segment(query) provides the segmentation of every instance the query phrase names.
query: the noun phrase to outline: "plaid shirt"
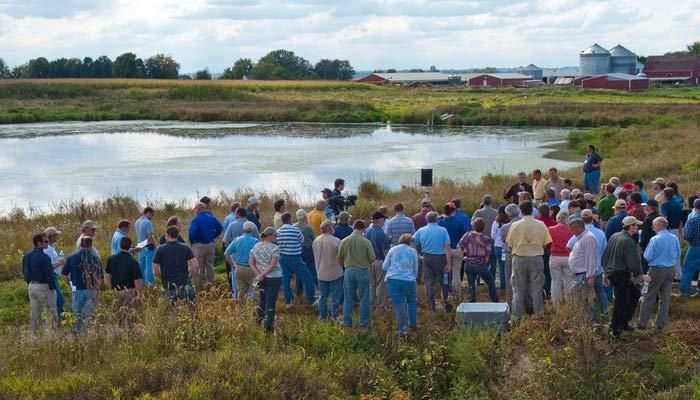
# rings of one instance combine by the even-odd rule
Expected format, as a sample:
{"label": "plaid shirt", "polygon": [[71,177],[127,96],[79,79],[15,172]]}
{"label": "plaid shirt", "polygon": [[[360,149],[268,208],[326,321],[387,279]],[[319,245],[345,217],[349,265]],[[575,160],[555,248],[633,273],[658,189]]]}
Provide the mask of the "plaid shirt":
{"label": "plaid shirt", "polygon": [[696,215],[695,217],[688,219],[688,220],[683,230],[683,238],[688,242],[690,246],[696,247],[700,246],[700,215]]}

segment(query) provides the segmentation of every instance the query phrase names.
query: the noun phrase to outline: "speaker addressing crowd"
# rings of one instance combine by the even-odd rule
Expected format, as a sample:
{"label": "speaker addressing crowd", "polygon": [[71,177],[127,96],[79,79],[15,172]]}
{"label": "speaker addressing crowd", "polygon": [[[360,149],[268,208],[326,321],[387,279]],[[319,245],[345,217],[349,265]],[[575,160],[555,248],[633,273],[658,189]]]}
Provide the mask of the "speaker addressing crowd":
{"label": "speaker addressing crowd", "polygon": [[[481,280],[486,284],[489,301],[499,302],[498,288],[504,292],[513,324],[524,318],[543,319],[545,302],[555,307],[571,301],[584,309],[592,321],[609,321],[611,335],[618,336],[630,330],[648,328],[652,314],[656,312],[655,330],[667,326],[672,288],[680,280],[680,296],[691,296],[691,284],[700,269],[700,199],[691,196],[687,211],[677,185],[658,177],[652,183],[654,194],[646,194],[643,181],[623,182],[615,176],[599,185],[601,158],[590,145],[583,168],[584,188],[578,188],[550,167],[547,180],[539,169],[533,171],[531,185],[525,172],[517,173],[517,181],[502,192],[506,204],[496,205],[492,195],[484,193],[482,205],[470,216],[463,210],[459,197],[436,208],[427,195],[412,218],[404,214],[408,205],[398,202],[391,207],[379,207],[368,221],[354,220],[351,213],[358,196],[344,196],[345,180],[336,178],[333,189],[324,188],[314,208],[291,210],[284,198],[274,201],[273,226],[261,227],[260,200],[254,196],[233,204],[222,225],[212,212],[212,200],[205,196],[196,203],[185,241],[179,216],[170,216],[164,233],[157,246],[153,227],[154,209],[147,206],[135,223],[136,243],[129,237],[131,221],[119,221],[111,243],[111,255],[103,259],[93,244],[99,224],[87,219],[81,226],[75,251],[66,257],[55,248],[61,230],[51,226],[32,237],[33,249],[23,257],[22,268],[29,292],[31,332],[38,335],[42,325],[57,326],[66,316],[59,275],[71,291],[70,300],[76,333],[89,329],[102,290],[112,290],[118,309],[137,310],[145,290],[161,290],[163,300],[171,304],[196,302],[197,294],[217,286],[214,278],[215,243],[221,238],[232,301],[256,303],[259,321],[267,332],[275,329],[277,298],[282,290],[286,308],[317,307],[320,319],[341,319],[344,326],[353,327],[353,307],[359,306],[359,327],[370,329],[372,315],[393,308],[398,332],[404,334],[417,326],[417,286],[424,285],[428,312],[449,311],[464,301],[476,302]],[[640,296],[643,302],[638,322],[632,323]],[[681,266],[681,240],[689,244]],[[128,324],[128,313],[120,312],[120,325]]]}

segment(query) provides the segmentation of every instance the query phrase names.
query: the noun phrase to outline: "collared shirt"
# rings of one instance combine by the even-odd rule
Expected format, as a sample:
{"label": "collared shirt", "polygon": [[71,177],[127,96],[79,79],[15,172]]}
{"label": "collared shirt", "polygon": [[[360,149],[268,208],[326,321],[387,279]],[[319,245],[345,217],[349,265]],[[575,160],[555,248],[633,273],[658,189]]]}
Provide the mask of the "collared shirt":
{"label": "collared shirt", "polygon": [[99,280],[103,278],[103,272],[100,259],[91,252],[87,251],[81,250],[67,257],[66,261],[62,269],[61,274],[65,276],[70,276],[70,279],[73,291],[78,290],[99,290],[98,286]]}
{"label": "collared shirt", "polygon": [[469,231],[465,229],[465,227],[463,223],[457,219],[456,215],[454,216],[441,218],[438,222],[438,224],[447,230],[450,240],[450,246],[452,249],[456,249],[459,242],[463,235]]}
{"label": "collared shirt", "polygon": [[304,237],[300,230],[290,224],[285,224],[277,230],[277,245],[279,248],[280,255],[294,256],[301,255],[302,251],[302,246],[304,241]]}
{"label": "collared shirt", "polygon": [[568,259],[569,265],[573,274],[585,273],[587,278],[595,277],[596,275],[598,264],[598,245],[596,239],[590,231],[584,230],[582,234],[578,236],[575,244],[572,249]]}
{"label": "collared shirt", "polygon": [[237,214],[234,212],[232,212],[226,216],[222,222],[222,231],[225,232],[228,228],[229,225],[237,218]]}
{"label": "collared shirt", "polygon": [[660,217],[658,213],[654,211],[643,219],[643,223],[641,227],[641,231],[640,238],[639,242],[642,249],[646,249],[651,238],[657,234],[653,229],[653,220],[658,217]]}
{"label": "collared shirt", "polygon": [[548,229],[552,239],[551,252],[551,256],[568,257],[570,253],[570,249],[567,245],[568,241],[574,236],[569,226],[565,224],[558,224]]}
{"label": "collared shirt", "polygon": [[463,225],[466,233],[473,229],[471,222],[471,218],[465,213],[460,209],[457,209],[455,213],[455,216]]}
{"label": "collared shirt", "polygon": [[491,226],[491,238],[493,239],[494,243],[494,247],[503,247],[503,239],[501,229],[502,231],[502,226],[496,221],[494,221]]}
{"label": "collared shirt", "polygon": [[339,223],[335,225],[335,231],[333,236],[341,240],[351,235],[353,231],[352,227],[350,226],[351,225]]}
{"label": "collared shirt", "polygon": [[561,201],[561,191],[564,187],[564,178],[563,178],[559,176],[554,180],[552,179],[548,179],[545,183],[545,191],[552,189],[554,190],[556,199]]}
{"label": "collared shirt", "polygon": [[594,167],[594,164],[597,164],[603,161],[603,158],[596,152],[594,151],[587,155],[585,160],[583,164],[583,172],[586,173],[592,172],[600,169],[600,165]]}
{"label": "collared shirt", "polygon": [[[258,242],[251,251],[251,258],[255,259],[257,270],[261,272],[268,268],[271,264],[273,258],[277,258],[279,261],[280,253],[279,247],[275,243]],[[277,277],[282,277],[282,270],[278,261],[276,265],[266,276],[272,278]]]}
{"label": "collared shirt", "polygon": [[306,248],[311,248],[314,240],[315,240],[316,236],[313,231],[310,225],[304,222],[298,222],[292,226],[296,226],[302,233],[304,240],[302,246]]}
{"label": "collared shirt", "polygon": [[367,269],[375,259],[375,256],[372,243],[361,235],[354,233],[341,241],[338,251],[338,258],[343,260],[343,264],[345,268],[354,268]]}
{"label": "collared shirt", "polygon": [[254,223],[258,230],[262,227],[261,226],[259,219],[259,214],[258,210],[254,210],[249,208],[246,208],[247,213],[246,214],[246,219],[251,222]]}
{"label": "collared shirt", "polygon": [[616,233],[623,231],[622,221],[627,215],[627,211],[621,211],[609,219],[605,231],[606,237],[610,242],[611,237]]}
{"label": "collared shirt", "polygon": [[532,188],[533,186],[533,194],[534,200],[541,201],[545,200],[546,198],[546,192],[545,185],[546,181],[543,177],[539,180],[534,180],[533,178]]}
{"label": "collared shirt", "polygon": [[424,227],[417,230],[413,237],[416,244],[420,246],[420,253],[434,255],[445,255],[445,245],[450,245],[450,238],[447,230],[435,223],[429,223]]}
{"label": "collared shirt", "polygon": [[105,273],[110,274],[111,276],[111,285],[113,289],[121,290],[122,289],[131,289],[135,288],[135,281],[142,278],[141,270],[139,264],[132,256],[129,252],[121,251],[119,253],[109,257],[106,264]]}
{"label": "collared shirt", "polygon": [[646,203],[648,200],[648,194],[643,190],[642,190],[637,193],[639,193],[641,197],[642,203]]}
{"label": "collared shirt", "polygon": [[44,284],[54,283],[56,278],[51,261],[50,257],[44,253],[43,249],[35,248],[25,254],[22,261],[22,269],[25,281],[28,283],[34,282]]}
{"label": "collared shirt", "polygon": [[641,262],[636,241],[625,231],[614,233],[609,240],[603,258],[603,267],[607,275],[614,273],[631,273],[635,276],[642,274]]}
{"label": "collared shirt", "polygon": [[683,230],[683,238],[688,242],[690,246],[696,247],[700,247],[700,215],[696,215],[695,217],[689,218]]}
{"label": "collared shirt", "polygon": [[521,183],[518,182],[511,186],[508,191],[504,194],[503,199],[510,199],[514,204],[518,204],[519,198],[519,193],[524,191],[530,193],[530,195],[533,195],[533,191],[532,186],[525,182]]}
{"label": "collared shirt", "polygon": [[385,282],[389,279],[394,279],[406,281],[415,281],[418,273],[418,255],[416,250],[411,246],[404,244],[400,244],[390,249],[382,265],[382,269],[386,272]]}
{"label": "collared shirt", "polygon": [[234,239],[226,249],[224,254],[228,254],[234,262],[235,266],[249,266],[250,253],[252,249],[260,240],[248,233]]}
{"label": "collared shirt", "polygon": [[514,223],[521,220],[522,216],[520,214],[514,217],[511,217],[510,221],[504,224],[501,228],[501,234],[503,245],[503,252],[507,254],[511,253],[511,248],[506,241],[507,236],[510,229]]}
{"label": "collared shirt", "polygon": [[662,216],[666,217],[668,221],[668,229],[679,229],[682,219],[682,206],[672,199],[671,201],[664,202],[661,206],[661,212]]}
{"label": "collared shirt", "polygon": [[560,206],[560,210],[564,210],[568,212],[569,206],[569,205],[571,201],[570,199],[563,199],[562,201],[561,199],[559,206]]}
{"label": "collared shirt", "polygon": [[646,214],[644,208],[641,204],[634,204],[636,205],[632,205],[631,209],[629,211],[629,215],[631,215],[641,221],[644,221]]}
{"label": "collared shirt", "polygon": [[120,243],[121,245],[121,239],[128,236],[128,234],[122,230],[120,229],[116,229],[113,235],[111,242],[111,255],[115,255],[119,253],[121,250]]}
{"label": "collared shirt", "polygon": [[[153,226],[152,221],[144,216],[142,216],[135,222],[135,226],[137,241],[137,243],[142,242],[148,239],[153,233]],[[153,246],[148,246],[152,249],[155,248],[154,244]]]}
{"label": "collared shirt", "polygon": [[222,226],[218,220],[211,214],[207,212],[201,212],[193,218],[190,224],[188,232],[188,238],[191,243],[208,244],[213,243],[222,231]]}
{"label": "collared shirt", "polygon": [[644,257],[650,267],[675,267],[680,257],[680,242],[677,237],[668,230],[665,229],[652,238],[644,252]]}
{"label": "collared shirt", "polygon": [[415,229],[417,230],[427,225],[426,215],[431,211],[423,208],[421,211],[415,214],[412,218],[414,225]]}
{"label": "collared shirt", "polygon": [[[243,227],[244,223],[248,221],[246,218],[237,218],[237,219],[230,223],[224,234],[223,238],[223,242],[228,245],[236,238],[243,235],[245,233]],[[255,238],[260,239],[258,228],[254,227],[252,234]]]}
{"label": "collared shirt", "polygon": [[539,215],[536,219],[544,223],[547,228],[552,227],[557,225],[557,224],[556,220],[549,215]]}
{"label": "collared shirt", "polygon": [[372,224],[364,233],[364,237],[369,240],[372,244],[373,249],[376,259],[380,260],[384,260],[386,252],[390,249],[390,243],[389,239],[382,229]]}
{"label": "collared shirt", "polygon": [[[56,251],[54,245],[48,243],[47,247],[42,251],[47,255],[48,255],[51,261],[52,266],[56,266],[59,260],[59,255]],[[58,266],[53,269],[56,274],[60,274],[61,267],[59,266]]]}
{"label": "collared shirt", "polygon": [[385,232],[389,238],[392,246],[396,246],[398,244],[400,237],[404,234],[409,234],[413,235],[415,232],[415,227],[412,219],[406,216],[402,213],[398,213],[395,217],[390,219],[386,221],[384,228]]}
{"label": "collared shirt", "polygon": [[548,230],[542,222],[536,220],[531,216],[523,216],[523,219],[513,224],[509,230],[506,241],[512,249],[511,251],[513,255],[524,257],[540,256],[544,254],[544,247],[553,241]]}
{"label": "collared shirt", "polygon": [[484,234],[480,234],[476,232],[468,232],[463,235],[459,242],[459,246],[464,252],[466,263],[473,266],[483,266],[487,265],[492,251],[493,241],[492,239]]}
{"label": "collared shirt", "polygon": [[89,237],[93,239],[93,245],[91,249],[91,252],[95,257],[100,258],[100,256],[99,252],[96,248],[95,240],[94,237],[89,236],[85,234],[81,234],[78,239],[76,243],[76,252],[79,252],[81,249],[80,245],[83,238],[85,238]]}
{"label": "collared shirt", "polygon": [[321,236],[321,230],[320,225],[327,219],[325,215],[322,210],[314,209],[307,216],[308,223],[313,230],[315,236]]}
{"label": "collared shirt", "polygon": [[497,216],[498,212],[496,209],[490,206],[485,206],[477,210],[474,213],[471,220],[473,224],[473,221],[477,218],[481,218],[485,221],[485,225],[483,233],[488,236],[493,238],[491,231],[494,222]]}
{"label": "collared shirt", "polygon": [[343,276],[343,270],[338,261],[338,251],[341,240],[334,236],[329,234],[323,234],[314,240],[312,245],[316,270],[319,281],[333,281]]}

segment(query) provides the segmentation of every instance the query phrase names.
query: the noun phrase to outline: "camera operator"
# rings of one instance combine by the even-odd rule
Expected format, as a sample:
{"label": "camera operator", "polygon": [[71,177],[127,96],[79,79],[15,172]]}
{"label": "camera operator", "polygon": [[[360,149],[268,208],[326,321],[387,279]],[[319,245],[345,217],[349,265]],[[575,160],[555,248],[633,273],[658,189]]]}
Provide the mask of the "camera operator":
{"label": "camera operator", "polygon": [[345,210],[345,203],[342,194],[343,189],[344,191],[345,183],[344,179],[339,178],[334,181],[334,190],[332,191],[330,205],[336,215]]}

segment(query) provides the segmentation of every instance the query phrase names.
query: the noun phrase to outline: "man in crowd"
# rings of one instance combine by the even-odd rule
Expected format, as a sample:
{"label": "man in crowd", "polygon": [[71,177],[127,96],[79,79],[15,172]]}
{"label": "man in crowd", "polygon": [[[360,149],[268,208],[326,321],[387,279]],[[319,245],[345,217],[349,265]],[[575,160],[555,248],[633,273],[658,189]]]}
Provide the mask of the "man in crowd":
{"label": "man in crowd", "polygon": [[609,183],[605,185],[605,194],[600,200],[598,204],[598,212],[601,223],[601,229],[605,229],[606,226],[609,219],[613,217],[614,213],[615,203],[617,201],[617,197],[614,194],[615,189],[614,185]]}
{"label": "man in crowd", "polygon": [[372,223],[368,229],[364,232],[364,237],[369,240],[372,245],[375,258],[370,267],[370,303],[372,307],[377,308],[381,307],[387,310],[388,306],[388,291],[384,279],[386,274],[382,267],[383,262],[390,247],[390,241],[383,229],[386,216],[379,211],[375,211],[372,217]]}
{"label": "man in crowd", "polygon": [[533,181],[532,185],[533,191],[533,197],[536,204],[546,202],[547,198],[546,189],[545,185],[547,181],[543,177],[540,169],[535,169],[533,172]]}
{"label": "man in crowd", "polygon": [[[645,214],[641,228],[639,243],[642,253],[645,251],[651,239],[656,233],[653,227],[653,221],[660,216],[658,210],[658,202],[654,199],[649,199],[644,208]],[[641,257],[643,273],[646,274],[648,271],[648,264],[645,258]]]}
{"label": "man in crowd", "polygon": [[[689,247],[685,257],[681,282],[680,286],[681,296],[686,297],[690,296],[692,279],[696,272],[700,271],[700,198],[696,198],[693,203],[693,212],[689,217],[683,229],[683,239],[688,242]],[[696,296],[700,292],[696,286]]]}
{"label": "man in crowd", "polygon": [[139,264],[141,268],[143,283],[150,287],[154,287],[155,281],[151,264],[155,253],[156,243],[152,221],[154,214],[154,209],[151,207],[145,207],[141,216],[135,223],[136,234],[137,238],[137,243],[147,242],[146,246],[141,249],[139,253]]}
{"label": "man in crowd", "polygon": [[231,205],[230,209],[230,213],[226,216],[222,222],[222,231],[225,232],[228,228],[228,227],[237,217],[236,210],[241,207],[239,202],[235,202]]}
{"label": "man in crowd", "polygon": [[644,296],[640,312],[640,317],[638,327],[642,329],[646,328],[652,312],[656,305],[658,296],[659,304],[655,325],[656,330],[662,330],[667,325],[671,295],[671,289],[675,275],[675,267],[680,257],[681,248],[679,239],[668,230],[668,221],[663,217],[657,217],[653,222],[653,227],[656,234],[649,242],[643,256],[649,266],[648,274],[643,276],[645,282],[649,282],[648,289]]}
{"label": "man in crowd", "polygon": [[397,245],[400,237],[404,234],[409,234],[413,235],[415,232],[415,227],[412,219],[404,215],[404,207],[403,203],[396,203],[393,208],[396,213],[394,217],[386,221],[384,229],[391,242],[392,247]]}
{"label": "man in crowd", "polygon": [[414,224],[414,228],[417,230],[427,225],[427,221],[426,218],[427,214],[433,210],[431,201],[426,199],[422,201],[420,211],[414,215],[413,215],[412,219]]}
{"label": "man in crowd", "polygon": [[560,205],[560,209],[568,212],[569,206],[571,201],[571,192],[569,189],[565,188],[559,192]]}
{"label": "man in crowd", "polygon": [[157,248],[154,256],[152,265],[155,276],[161,279],[163,286],[163,295],[172,303],[181,300],[186,300],[192,302],[195,300],[195,291],[191,284],[192,280],[199,276],[199,263],[194,253],[190,247],[182,243],[178,242],[179,231],[176,226],[171,226],[166,229],[166,244],[162,245]]}
{"label": "man in crowd", "polygon": [[366,226],[363,220],[356,220],[353,225],[353,234],[342,240],[338,250],[338,261],[341,267],[345,267],[344,278],[344,298],[346,299],[343,311],[344,313],[344,321],[343,323],[345,327],[352,327],[352,322],[353,304],[352,299],[359,298],[360,314],[360,319],[359,324],[361,328],[368,328],[371,320],[370,307],[370,277],[369,268],[376,258],[371,242],[363,237]]}
{"label": "man in crowd", "polygon": [[503,248],[503,254],[505,254],[506,279],[506,300],[511,310],[512,310],[513,289],[512,284],[512,263],[513,257],[510,246],[508,245],[507,238],[510,229],[514,223],[522,219],[520,208],[515,204],[510,204],[505,208],[505,212],[509,219],[509,221],[501,226],[501,231],[502,241],[504,245]]}
{"label": "man in crowd", "polygon": [[585,224],[585,229],[592,234],[596,240],[597,248],[597,266],[595,282],[595,286],[594,286],[596,297],[599,303],[601,314],[607,315],[609,299],[608,296],[608,291],[610,291],[610,298],[612,293],[604,281],[604,272],[602,266],[602,261],[603,255],[607,246],[607,240],[604,232],[594,225],[594,215],[591,209],[587,209],[582,212],[582,219]]}
{"label": "man in crowd", "polygon": [[549,178],[545,183],[545,190],[552,189],[554,190],[557,200],[561,201],[561,195],[560,197],[561,192],[564,188],[564,179],[558,176],[558,170],[553,167],[548,170]]}
{"label": "man in crowd", "polygon": [[133,300],[142,292],[143,286],[141,269],[139,263],[131,256],[132,240],[128,237],[123,237],[120,241],[120,252],[109,257],[106,264],[105,275],[107,286],[114,290],[114,298],[116,305],[119,310],[120,321],[123,326],[126,322],[129,314],[129,310],[133,307]]}
{"label": "man in crowd", "polygon": [[343,211],[338,215],[337,219],[337,223],[334,229],[334,236],[341,240],[349,236],[353,232],[353,228],[349,224],[351,216],[347,211]]}
{"label": "man in crowd", "polygon": [[514,204],[518,204],[520,192],[527,192],[531,195],[533,194],[533,190],[531,186],[525,182],[526,178],[525,172],[519,172],[517,175],[517,179],[516,183],[511,186],[507,191],[504,190],[503,198],[507,200],[510,199]]}
{"label": "man in crowd", "polygon": [[592,311],[593,289],[595,285],[596,274],[598,266],[598,243],[592,232],[586,229],[583,219],[575,218],[568,223],[576,239],[575,243],[572,247],[569,257],[569,265],[572,272],[572,285],[571,292],[575,301],[582,305],[587,305],[586,308]]}
{"label": "man in crowd", "polygon": [[[300,208],[296,212],[297,223],[293,225],[301,231],[304,238],[304,242],[302,246],[302,259],[308,268],[314,282],[314,283],[318,284],[317,272],[315,264],[315,260],[312,245],[316,237],[311,226],[309,225],[306,211]],[[297,296],[301,296],[303,289],[303,283],[297,275]]]}
{"label": "man in crowd", "polygon": [[30,303],[30,312],[31,332],[34,336],[38,331],[39,325],[42,318],[42,312],[45,310],[52,327],[56,328],[58,321],[58,316],[56,308],[56,297],[55,290],[56,278],[50,257],[43,252],[50,242],[44,232],[33,236],[32,240],[34,248],[24,255],[22,262],[22,270],[25,281],[28,285],[28,291]]}
{"label": "man in crowd", "polygon": [[293,306],[293,296],[290,284],[292,275],[296,275],[302,281],[308,302],[315,305],[319,304],[315,300],[315,284],[308,268],[303,261],[301,256],[304,237],[300,230],[292,225],[292,217],[290,213],[286,213],[282,215],[282,221],[283,225],[277,231],[277,246],[279,247],[280,255],[279,263],[283,273],[283,285],[285,300],[285,305],[289,308]]}
{"label": "man in crowd", "polygon": [[97,304],[97,295],[103,283],[104,274],[100,259],[96,256],[92,250],[93,246],[93,241],[91,237],[84,237],[81,241],[81,247],[79,251],[69,256],[66,261],[62,269],[61,273],[66,283],[72,288],[72,308],[73,314],[76,319],[74,330],[79,333],[84,327],[89,327],[94,312]]}
{"label": "man in crowd", "polygon": [[450,241],[450,260],[449,264],[451,271],[451,292],[458,302],[461,302],[461,291],[462,287],[461,282],[461,272],[464,255],[463,251],[458,245],[460,240],[464,234],[471,230],[471,223],[469,223],[468,230],[463,221],[458,220],[456,213],[457,209],[455,204],[451,202],[445,205],[444,210],[444,216],[438,221],[438,225],[446,229],[448,233]]}
{"label": "man in crowd", "polygon": [[61,269],[65,262],[62,250],[60,255],[56,250],[55,245],[59,236],[62,232],[53,227],[47,227],[44,232],[49,242],[47,246],[44,250],[44,253],[48,255],[51,260],[52,267],[56,276],[55,285],[57,314],[59,319],[61,318],[64,311],[63,307],[65,302],[63,293],[61,290],[59,283],[59,277]]}
{"label": "man in crowd", "polygon": [[642,222],[631,216],[627,216],[622,221],[622,231],[613,234],[610,238],[603,257],[603,267],[606,274],[613,286],[614,292],[614,302],[610,328],[611,333],[615,336],[619,336],[622,331],[630,331],[634,329],[628,325],[634,314],[641,293],[639,289],[630,279],[630,275],[637,276],[642,275],[641,263],[636,242],[634,238]]}
{"label": "man in crowd", "polygon": [[258,209],[260,202],[258,198],[254,196],[248,197],[246,212],[246,219],[254,223],[259,231],[261,227],[260,220],[260,214]]}
{"label": "man in crowd", "polygon": [[646,215],[641,196],[639,193],[632,193],[629,198],[630,198],[631,207],[629,210],[629,215],[633,216],[639,220],[644,220]]}
{"label": "man in crowd", "polygon": [[647,194],[644,190],[644,185],[643,181],[639,180],[635,180],[633,183],[633,193],[639,193],[641,197],[642,203],[647,203],[649,199]]}
{"label": "man in crowd", "polygon": [[120,248],[121,239],[128,236],[129,230],[131,224],[129,220],[123,219],[119,221],[117,228],[114,233],[111,242],[111,255],[119,254]]}
{"label": "man in crowd", "polygon": [[[334,225],[330,220],[326,220],[321,225],[322,234],[313,241],[313,250],[317,269],[319,289],[319,315],[322,320],[337,318],[343,290],[343,270],[338,261],[338,250],[341,240],[334,236]],[[329,312],[328,305],[329,298],[331,302],[331,307]]]}
{"label": "man in crowd", "polygon": [[308,223],[311,227],[313,231],[315,237],[320,235],[321,231],[320,227],[321,223],[327,219],[324,213],[327,203],[325,200],[319,200],[317,203],[315,208],[309,213],[307,217]]}
{"label": "man in crowd", "polygon": [[543,255],[545,246],[552,242],[549,232],[544,224],[532,218],[533,206],[531,202],[525,202],[520,205],[520,210],[523,216],[521,220],[513,223],[508,231],[506,242],[511,249],[512,257],[513,314],[517,319],[525,313],[525,296],[528,289],[532,299],[533,311],[538,317],[543,312],[544,306],[543,302],[544,272]]}
{"label": "man in crowd", "polygon": [[[224,245],[227,247],[238,237],[244,234],[244,224],[249,221],[246,219],[247,212],[246,208],[240,207],[236,211],[236,219],[231,222],[228,226],[225,232],[222,240]],[[253,224],[255,227],[252,232],[252,234],[255,238],[259,239],[260,237],[258,228]]]}
{"label": "man in crowd", "polygon": [[446,311],[451,311],[452,308],[448,301],[449,287],[449,277],[451,273],[451,255],[450,238],[448,232],[445,228],[438,225],[438,214],[434,210],[426,214],[427,225],[417,230],[413,237],[419,254],[422,255],[427,298],[428,302],[428,306],[430,310],[435,310],[435,299],[434,284],[439,281],[442,291],[442,297],[444,305]]}
{"label": "man in crowd", "polygon": [[200,290],[211,287],[215,284],[215,277],[213,268],[215,256],[215,240],[221,233],[222,227],[218,220],[211,214],[206,211],[206,205],[200,202],[195,205],[195,215],[190,224],[188,232],[188,237],[193,251],[197,259],[198,266],[197,273],[193,280],[196,289]]}
{"label": "man in crowd", "polygon": [[[623,230],[623,226],[622,221],[627,217],[626,204],[624,200],[620,199],[615,202],[613,210],[614,210],[614,216],[609,219],[605,231],[606,237],[610,242],[610,238],[615,234]],[[637,231],[635,228],[635,235]]]}
{"label": "man in crowd", "polygon": [[99,226],[95,222],[91,220],[85,220],[81,226],[81,234],[78,239],[76,243],[76,252],[80,251],[81,247],[82,239],[88,237],[93,240],[93,244],[91,247],[91,251],[94,256],[100,258],[99,252],[94,246],[94,237]]}
{"label": "man in crowd", "polygon": [[273,225],[275,229],[277,229],[282,226],[281,215],[288,211],[287,210],[286,204],[284,199],[279,199],[274,202],[273,206],[275,211],[273,218]]}
{"label": "man in crowd", "polygon": [[[680,232],[682,225],[683,208],[681,203],[674,200],[675,190],[671,187],[667,187],[663,190],[664,202],[661,206],[661,215],[665,217],[668,223],[668,230],[679,239],[680,237]],[[680,258],[675,266],[675,279],[680,279],[681,271]]]}
{"label": "man in crowd", "polygon": [[324,201],[325,200],[327,204],[324,210],[324,214],[326,218],[327,219],[332,220],[336,215],[336,214],[330,204],[333,193],[333,191],[332,190],[328,188],[324,188],[321,193],[322,193],[322,197]]}
{"label": "man in crowd", "polygon": [[342,201],[342,192],[345,187],[345,180],[340,178],[336,178],[334,182],[334,188],[331,194],[331,200],[329,200],[332,209],[335,215],[337,215],[341,212],[345,210],[345,206]]}
{"label": "man in crowd", "polygon": [[461,198],[454,198],[450,201],[456,207],[455,216],[459,222],[463,225],[466,231],[468,232],[472,230],[471,218],[461,209]]}
{"label": "man in crowd", "polygon": [[260,241],[254,234],[257,228],[252,222],[246,221],[243,225],[243,235],[236,237],[226,249],[224,255],[228,262],[232,265],[235,276],[234,282],[237,286],[236,294],[241,304],[245,304],[247,298],[253,282],[255,274],[250,267],[249,261],[252,248]]}

